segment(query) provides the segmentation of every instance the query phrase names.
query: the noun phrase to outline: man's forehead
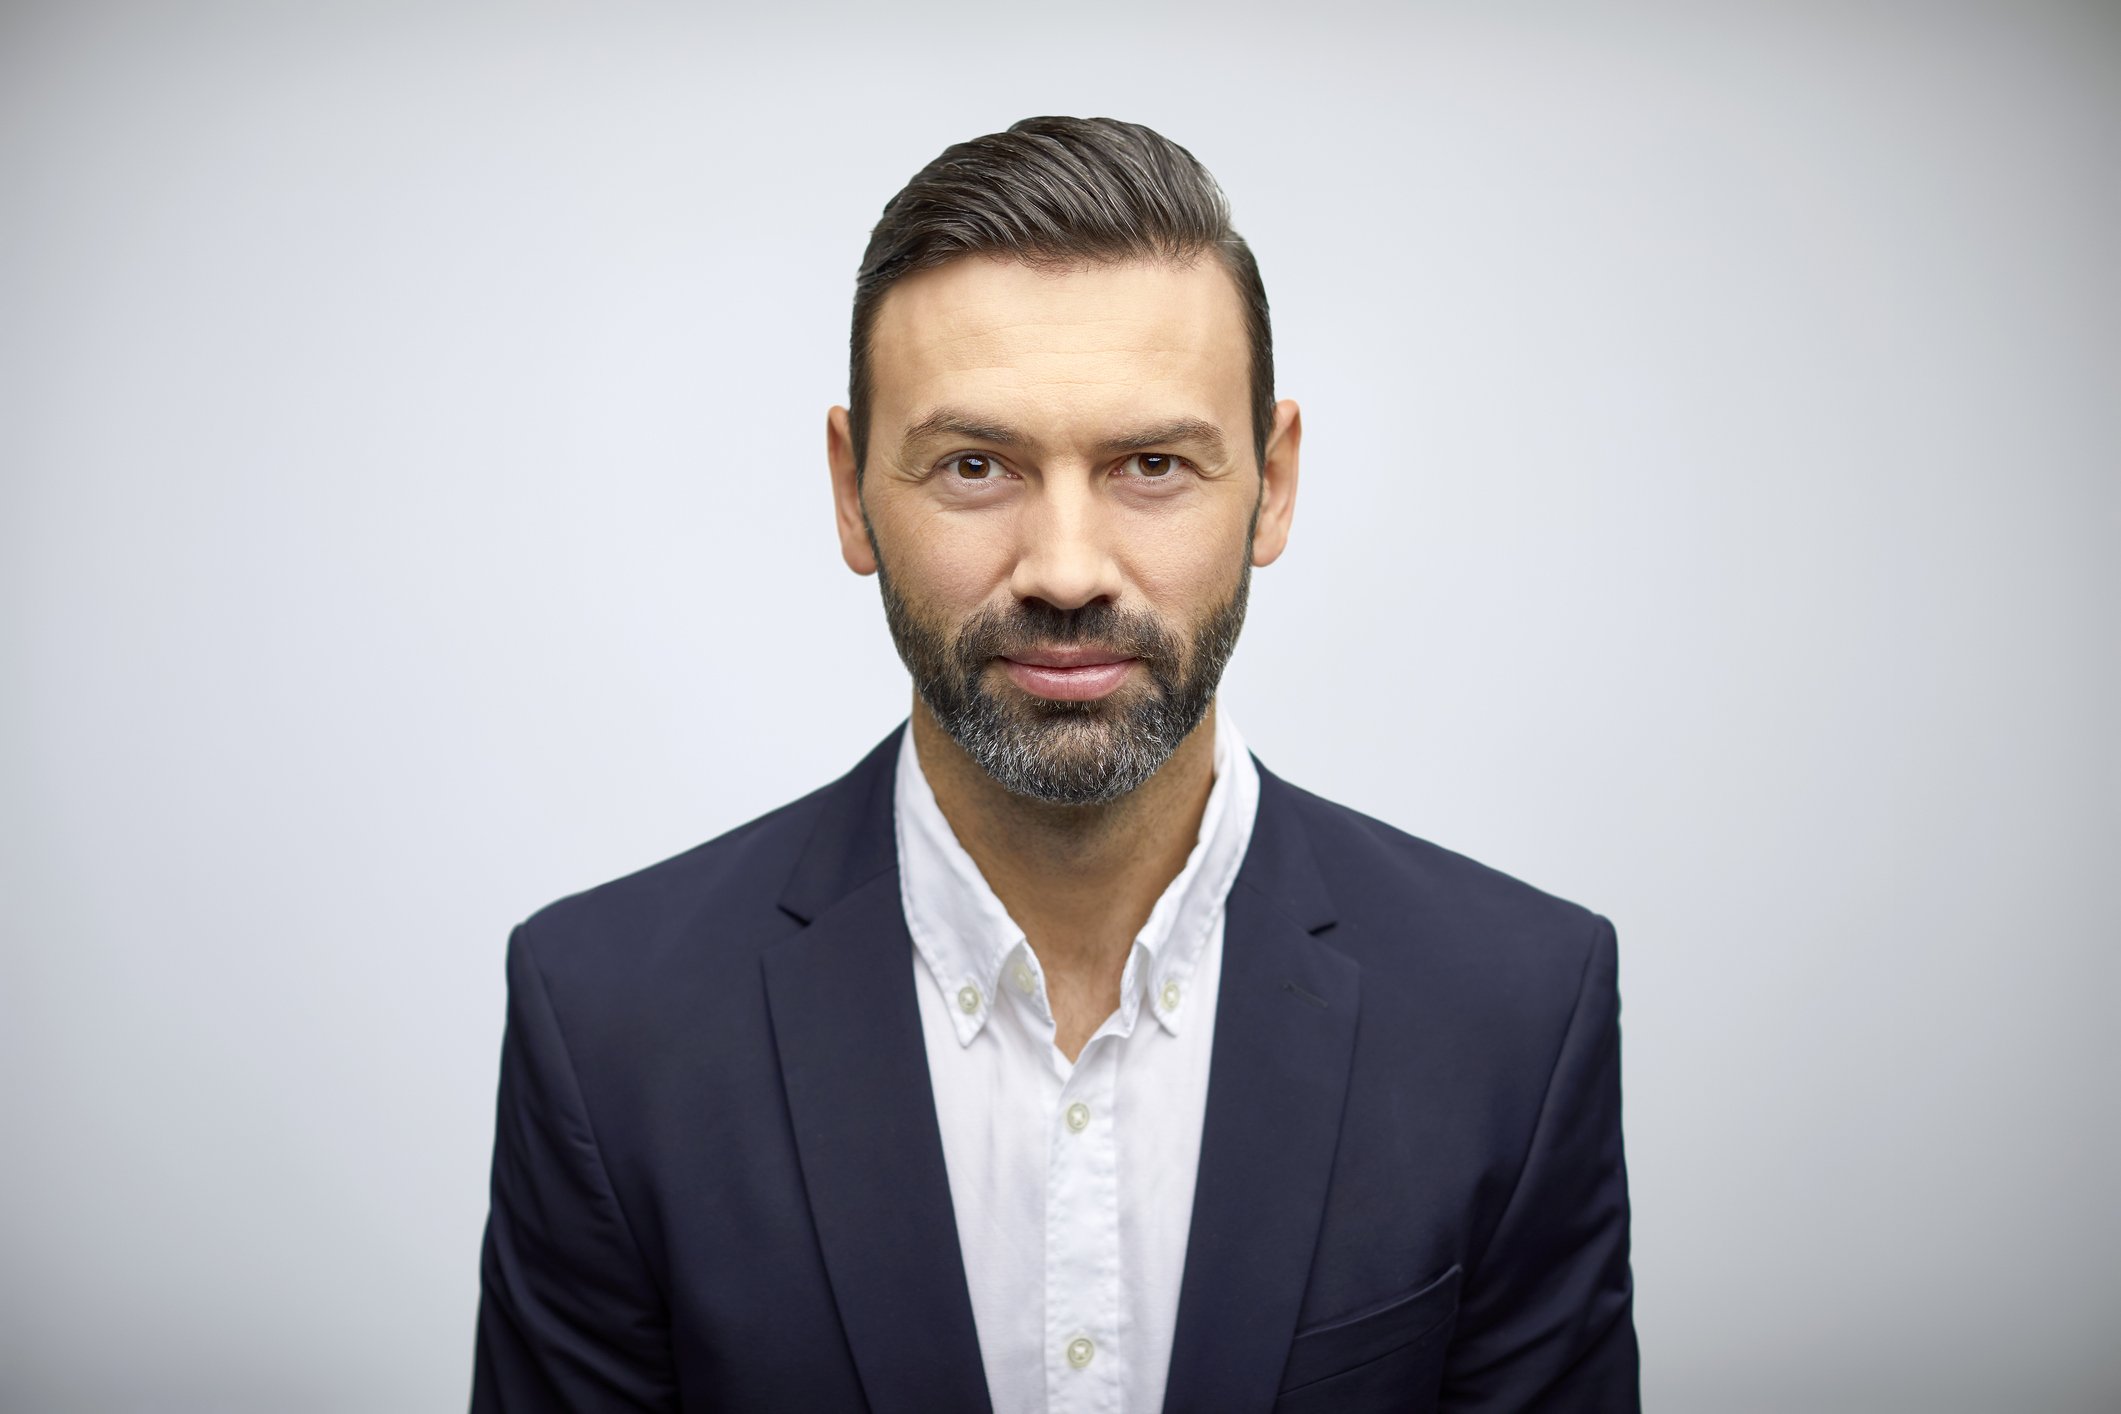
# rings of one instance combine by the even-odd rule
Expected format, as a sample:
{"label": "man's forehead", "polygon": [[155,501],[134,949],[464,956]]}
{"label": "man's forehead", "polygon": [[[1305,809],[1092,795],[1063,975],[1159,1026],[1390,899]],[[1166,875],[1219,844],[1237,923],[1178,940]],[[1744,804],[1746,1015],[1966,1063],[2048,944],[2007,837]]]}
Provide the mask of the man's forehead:
{"label": "man's forehead", "polygon": [[1249,356],[1242,306],[1234,283],[1216,260],[1206,256],[1183,264],[1153,260],[1040,268],[1009,259],[973,255],[908,276],[883,299],[872,335],[879,371],[918,377],[1008,367],[1030,372],[1046,361],[1063,377],[1068,361],[1146,359],[1177,371],[1209,375],[1244,366]]}

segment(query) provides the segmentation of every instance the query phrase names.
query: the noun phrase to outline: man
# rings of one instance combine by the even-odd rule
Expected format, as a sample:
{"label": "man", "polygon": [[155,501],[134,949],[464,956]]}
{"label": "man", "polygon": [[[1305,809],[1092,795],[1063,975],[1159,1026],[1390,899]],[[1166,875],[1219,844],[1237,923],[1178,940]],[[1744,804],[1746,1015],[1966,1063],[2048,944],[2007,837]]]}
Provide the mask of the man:
{"label": "man", "polygon": [[1280,781],[1250,756],[1214,694],[1241,625],[1251,573],[1287,544],[1298,479],[1299,408],[1273,398],[1267,300],[1215,182],[1182,148],[1136,124],[1041,117],[946,151],[884,208],[856,285],[849,406],[828,413],[828,458],[844,559],[879,582],[888,624],[915,687],[912,716],[839,781],[681,856],[544,909],[514,932],[473,1400],[475,1410],[1107,1411],[1636,1410],[1613,931],[1605,919]]}

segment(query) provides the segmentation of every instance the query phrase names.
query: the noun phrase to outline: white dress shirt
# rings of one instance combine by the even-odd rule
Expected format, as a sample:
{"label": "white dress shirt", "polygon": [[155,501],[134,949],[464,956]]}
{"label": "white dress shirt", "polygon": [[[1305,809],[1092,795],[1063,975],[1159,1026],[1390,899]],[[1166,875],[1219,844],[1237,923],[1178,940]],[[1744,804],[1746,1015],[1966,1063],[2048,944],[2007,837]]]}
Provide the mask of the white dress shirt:
{"label": "white dress shirt", "polygon": [[1213,783],[1196,841],[1180,872],[1157,901],[1124,963],[1119,1008],[1095,1031],[1073,1064],[1062,1054],[1039,960],[944,818],[918,762],[910,721],[897,762],[895,816],[903,908],[915,945],[914,968],[929,1068],[960,1244],[988,1387],[996,1414],[1154,1414],[1162,1405],[1192,1209],[1221,964],[1225,899],[1251,837],[1258,797],[1258,773],[1228,713],[1217,709]]}

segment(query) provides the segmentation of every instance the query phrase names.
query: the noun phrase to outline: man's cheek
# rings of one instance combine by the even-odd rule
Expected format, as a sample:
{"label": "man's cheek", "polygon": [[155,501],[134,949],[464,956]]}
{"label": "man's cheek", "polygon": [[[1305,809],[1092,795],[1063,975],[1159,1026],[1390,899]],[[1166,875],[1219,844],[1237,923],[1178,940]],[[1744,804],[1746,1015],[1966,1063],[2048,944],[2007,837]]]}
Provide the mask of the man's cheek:
{"label": "man's cheek", "polygon": [[996,584],[1006,580],[1006,567],[1000,557],[976,538],[950,534],[946,528],[930,524],[912,543],[909,556],[921,599],[953,617],[962,617],[985,600]]}
{"label": "man's cheek", "polygon": [[1215,604],[1227,596],[1234,580],[1223,559],[1196,554],[1177,561],[1161,565],[1137,579],[1148,608],[1169,631],[1196,621]]}

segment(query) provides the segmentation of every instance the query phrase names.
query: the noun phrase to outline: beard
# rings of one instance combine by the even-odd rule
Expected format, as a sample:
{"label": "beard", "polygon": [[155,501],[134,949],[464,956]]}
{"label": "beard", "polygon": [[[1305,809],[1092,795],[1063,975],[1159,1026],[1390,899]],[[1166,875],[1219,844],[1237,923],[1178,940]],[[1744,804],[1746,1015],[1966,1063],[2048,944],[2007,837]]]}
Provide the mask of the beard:
{"label": "beard", "polygon": [[[1249,538],[1234,590],[1187,635],[1176,634],[1156,615],[1102,601],[1063,611],[1038,600],[1023,600],[1006,609],[989,605],[952,634],[927,624],[911,609],[877,555],[879,585],[892,638],[919,694],[949,736],[1002,787],[1013,794],[1053,804],[1086,805],[1118,799],[1145,783],[1204,718],[1235,645],[1245,616],[1251,564]],[[1000,694],[987,687],[987,672],[995,659],[1040,648],[1084,644],[1140,659],[1148,682],[1135,678],[1102,699],[1075,701],[1041,699],[1013,687]]]}

